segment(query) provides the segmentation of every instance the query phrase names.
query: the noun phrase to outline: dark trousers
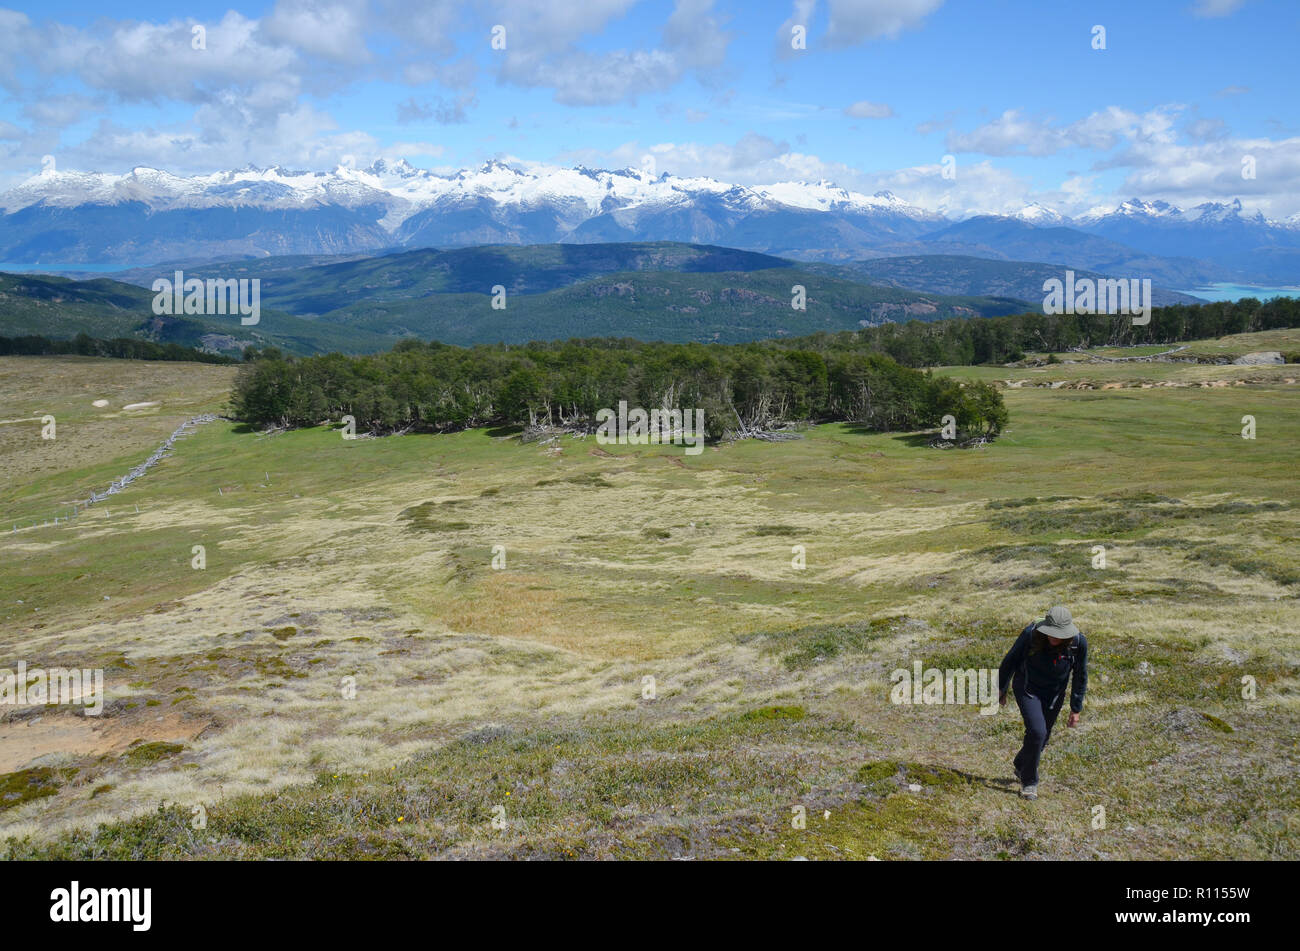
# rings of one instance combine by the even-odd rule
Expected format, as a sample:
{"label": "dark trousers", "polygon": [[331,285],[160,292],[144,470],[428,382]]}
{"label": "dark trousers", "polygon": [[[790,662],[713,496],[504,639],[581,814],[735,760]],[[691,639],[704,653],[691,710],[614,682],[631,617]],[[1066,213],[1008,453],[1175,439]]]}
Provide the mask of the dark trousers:
{"label": "dark trousers", "polygon": [[1025,725],[1024,741],[1021,749],[1015,757],[1014,764],[1021,777],[1024,786],[1037,785],[1039,763],[1042,751],[1047,744],[1053,726],[1064,702],[1064,697],[1057,705],[1058,695],[1040,696],[1031,692],[1018,673],[1013,679],[1012,685],[1016,701],[1020,709]]}

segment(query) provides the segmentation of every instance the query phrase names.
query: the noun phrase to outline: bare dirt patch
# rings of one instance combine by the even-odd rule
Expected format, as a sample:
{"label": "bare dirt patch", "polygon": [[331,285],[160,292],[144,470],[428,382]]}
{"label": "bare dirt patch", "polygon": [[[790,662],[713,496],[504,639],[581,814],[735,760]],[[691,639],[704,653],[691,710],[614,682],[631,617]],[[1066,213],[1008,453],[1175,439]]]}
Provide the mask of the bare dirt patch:
{"label": "bare dirt patch", "polygon": [[0,774],[17,771],[49,754],[69,754],[77,756],[99,756],[123,752],[135,741],[190,742],[206,728],[208,722],[184,717],[177,713],[156,714],[150,713],[137,717],[113,717],[104,719],[67,714],[39,717],[28,720],[0,724]]}

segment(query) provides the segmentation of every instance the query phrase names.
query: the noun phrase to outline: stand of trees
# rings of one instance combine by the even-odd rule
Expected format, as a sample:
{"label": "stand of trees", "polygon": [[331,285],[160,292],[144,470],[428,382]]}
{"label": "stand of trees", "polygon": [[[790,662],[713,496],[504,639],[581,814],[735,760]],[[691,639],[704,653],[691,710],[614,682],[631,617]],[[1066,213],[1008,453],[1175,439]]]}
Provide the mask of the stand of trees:
{"label": "stand of trees", "polygon": [[97,339],[83,333],[70,340],[52,340],[43,336],[0,337],[0,355],[78,355],[127,359],[198,362],[217,364],[228,364],[240,362],[236,359],[172,343],[157,343],[146,340],[129,338]]}
{"label": "stand of trees", "polygon": [[1179,343],[1191,340],[1216,338],[1226,335],[1300,326],[1300,299],[1279,297],[1263,302],[1253,298],[1196,305],[1183,304],[1154,308],[1148,325],[1134,326],[1130,316],[1026,313],[1005,316],[886,324],[857,332],[819,335],[790,342],[792,346],[817,349],[821,343],[887,354],[902,364],[910,367],[997,364],[1022,359],[1026,351],[1064,351],[1078,347]]}
{"label": "stand of trees", "polygon": [[901,366],[887,355],[857,351],[827,342],[818,350],[793,348],[771,341],[733,345],[645,343],[626,339],[592,339],[510,346],[459,347],[407,340],[385,354],[357,357],[333,355],[297,359],[266,351],[240,369],[230,403],[235,417],[254,425],[306,426],[352,414],[359,430],[381,433],[402,430],[447,431],[483,425],[544,424],[592,429],[597,411],[626,401],[630,407],[703,410],[708,437],[719,438],[730,432],[753,432],[801,421],[855,421],[875,430],[909,430],[938,425],[945,414],[954,415],[962,432],[997,435],[1008,419],[999,391],[985,383],[964,384]]}

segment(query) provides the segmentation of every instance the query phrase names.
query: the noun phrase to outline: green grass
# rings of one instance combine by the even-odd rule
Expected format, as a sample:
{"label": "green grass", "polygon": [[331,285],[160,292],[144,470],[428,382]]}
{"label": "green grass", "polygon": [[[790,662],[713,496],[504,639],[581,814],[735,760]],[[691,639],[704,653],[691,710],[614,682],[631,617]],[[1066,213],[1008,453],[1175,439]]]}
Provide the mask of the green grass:
{"label": "green grass", "polygon": [[142,766],[156,763],[164,759],[180,753],[184,748],[182,744],[159,742],[141,742],[131,746],[122,758],[132,766]]}
{"label": "green grass", "polygon": [[[1005,390],[1012,425],[987,449],[941,454],[908,434],[868,434],[846,424],[811,427],[800,442],[726,444],[687,458],[667,447],[605,446],[565,439],[558,454],[487,431],[346,441],[328,426],[263,437],[224,421],[207,425],[127,492],[72,526],[0,534],[0,648],[30,664],[104,666],[111,708],[102,722],[138,744],[105,754],[68,748],[20,770],[62,771],[20,781],[0,823],[11,857],[328,857],[1295,858],[1298,754],[1296,552],[1300,390],[1271,369],[1244,386]],[[0,383],[23,418],[50,404],[68,417],[66,457],[41,458],[24,423],[0,427],[18,465],[0,494],[4,509],[33,512],[140,460],[184,415],[221,404],[222,387],[197,388],[180,407],[179,383],[115,361],[0,360]],[[1091,643],[1091,687],[1081,727],[1052,734],[1038,803],[1017,800],[1009,766],[1022,727],[1014,711],[889,703],[889,672],[900,667],[995,668],[1021,627],[1057,602],[1070,605]],[[1130,383],[1246,379],[1251,367],[1124,365]],[[160,413],[102,419],[83,405],[113,379],[115,404],[165,394]],[[1082,368],[1065,363],[1042,373],[986,368],[961,371],[1075,382]],[[1258,417],[1258,439],[1240,439],[1244,413]],[[191,568],[192,545],[206,545],[207,569]],[[209,811],[207,831],[189,825],[197,803]],[[1092,806],[1105,805],[1108,828],[1091,828]],[[1095,545],[1107,548],[1107,568],[1091,567]],[[505,806],[506,829],[491,826],[495,805]],[[343,678],[355,680],[356,699],[341,697]]]}
{"label": "green grass", "polygon": [[0,811],[12,809],[42,798],[55,795],[58,791],[61,775],[59,771],[48,767],[37,767],[0,775]]}
{"label": "green grass", "polygon": [[881,618],[870,621],[860,621],[841,624],[822,624],[785,631],[771,632],[761,636],[763,650],[780,654],[786,669],[794,670],[806,668],[833,660],[846,651],[859,652],[866,650],[871,643],[896,631],[902,618]]}

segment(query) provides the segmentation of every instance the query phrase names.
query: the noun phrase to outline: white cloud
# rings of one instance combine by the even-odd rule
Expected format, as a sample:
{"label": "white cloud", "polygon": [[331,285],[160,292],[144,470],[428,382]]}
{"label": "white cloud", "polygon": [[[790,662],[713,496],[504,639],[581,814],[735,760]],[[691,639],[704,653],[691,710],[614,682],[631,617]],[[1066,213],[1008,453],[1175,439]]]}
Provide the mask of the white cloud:
{"label": "white cloud", "polygon": [[954,110],[950,110],[942,117],[929,120],[918,124],[914,129],[918,134],[927,135],[950,128],[955,120],[958,113]]}
{"label": "white cloud", "polygon": [[267,119],[232,95],[200,106],[189,121],[129,127],[103,119],[86,140],[54,150],[60,167],[110,171],[146,164],[179,174],[198,174],[250,165],[308,169],[329,169],[340,163],[344,155],[376,157],[384,152],[378,141],[364,131],[340,130],[331,116],[304,104]]}
{"label": "white cloud", "polygon": [[837,48],[858,45],[882,38],[895,39],[905,30],[919,27],[927,16],[939,8],[945,0],[827,0],[828,24],[824,35],[814,38],[811,33],[811,24],[817,12],[818,0],[794,0],[791,15],[778,28],[775,38],[775,51],[780,58],[788,60],[802,54],[792,46],[792,29],[797,26],[804,27],[807,51],[814,49],[818,43],[831,48]]}
{"label": "white cloud", "polygon": [[76,74],[87,86],[127,101],[140,102],[178,101],[196,103],[210,101],[226,88],[252,90],[263,84],[281,91],[276,101],[290,105],[300,92],[299,55],[289,47],[269,42],[258,22],[231,11],[218,22],[206,26],[206,49],[193,48],[193,21],[174,20],[163,23],[133,22],[99,23],[94,32],[55,26],[47,28],[40,47],[33,55],[39,68],[50,74]]}
{"label": "white cloud", "polygon": [[1197,0],[1193,8],[1194,16],[1211,18],[1228,16],[1233,13],[1243,5],[1244,0]]}
{"label": "white cloud", "polygon": [[664,28],[660,47],[594,53],[577,46],[579,40],[604,28],[611,19],[626,12],[631,0],[597,0],[582,4],[542,4],[513,0],[499,4],[507,43],[499,75],[502,80],[521,86],[553,89],[555,101],[565,105],[596,106],[635,102],[639,96],[671,88],[689,73],[715,70],[724,60],[731,36],[723,31],[719,18],[713,14],[713,0],[678,0]]}
{"label": "white cloud", "polygon": [[713,0],[679,0],[664,27],[663,40],[666,48],[675,52],[684,67],[697,70],[708,70],[722,66],[731,37],[722,28],[722,22],[713,10]]}
{"label": "white cloud", "polygon": [[[626,15],[637,0],[584,0],[580,3],[557,3],[535,0],[490,0],[480,5],[489,23],[503,25],[506,29],[507,48],[526,48],[548,52],[560,52],[585,36],[599,34],[614,20]],[[483,42],[488,44],[488,36],[485,32]]]}
{"label": "white cloud", "polygon": [[[398,41],[404,52],[405,62],[413,62],[417,59],[428,59],[430,54],[435,57],[448,57],[456,51],[452,38],[467,18],[468,6],[459,0],[373,0],[372,14],[368,24],[370,28]],[[486,29],[483,34],[483,44],[487,43]],[[492,23],[500,22],[493,18]]]}
{"label": "white cloud", "polygon": [[[1110,167],[1130,169],[1122,187],[1122,193],[1162,199],[1184,206],[1210,201],[1223,201],[1238,197],[1271,216],[1281,218],[1300,212],[1300,136],[1287,139],[1223,139],[1186,145],[1168,141],[1146,140],[1137,142],[1110,162]],[[1248,156],[1254,159],[1255,178],[1242,178],[1243,160]]]}
{"label": "white cloud", "polygon": [[366,62],[372,57],[365,44],[365,27],[368,10],[365,0],[333,0],[324,3],[320,0],[280,0],[269,17],[261,23],[267,38],[282,45],[294,47],[306,53],[344,64],[354,65]]}
{"label": "white cloud", "polygon": [[692,142],[682,143],[664,142],[649,144],[631,140],[611,150],[581,149],[568,151],[557,159],[564,163],[609,168],[640,167],[642,157],[647,154],[655,155],[657,170],[681,177],[712,177],[720,180],[745,184],[761,181],[783,180],[792,177],[790,169],[799,164],[801,159],[789,152],[789,144],[750,131],[733,144]]}
{"label": "white cloud", "polygon": [[415,86],[438,85],[453,89],[463,89],[473,84],[477,78],[478,66],[474,60],[466,56],[454,61],[441,62],[425,59],[417,59],[403,65],[400,72],[400,79],[403,83]]}
{"label": "white cloud", "polygon": [[1026,155],[1039,157],[1052,155],[1070,148],[1106,151],[1126,140],[1133,141],[1144,138],[1157,138],[1171,141],[1174,107],[1159,108],[1140,114],[1112,106],[1071,123],[1055,124],[1048,120],[1029,118],[1016,109],[1007,110],[997,118],[968,132],[949,131],[944,144],[952,153],[971,152],[994,156]]}
{"label": "white cloud", "polygon": [[[1233,137],[1221,118],[1194,117],[1177,127],[1182,106],[1163,106],[1140,113],[1112,106],[1071,123],[1059,123],[1029,118],[1014,109],[967,133],[950,132],[945,143],[951,153],[974,152],[992,156],[1049,156],[1073,147],[1106,154],[1091,164],[1092,173],[1120,171],[1126,175],[1115,193],[1104,197],[1092,192],[1093,178],[1071,178],[1071,184],[1036,199],[1073,215],[1099,204],[1112,205],[1129,196],[1164,200],[1185,207],[1208,201],[1248,200],[1267,215],[1285,217],[1300,211],[1300,139],[1242,139]],[[1254,157],[1255,179],[1242,178],[1243,157]]]}
{"label": "white cloud", "polygon": [[[308,96],[323,98],[354,84],[386,74],[399,79],[402,63],[392,57],[374,63],[365,41],[377,29],[364,0],[281,0],[262,21],[231,11],[214,21],[175,19],[159,22],[100,19],[85,29],[48,20],[35,25],[25,16],[0,9],[0,82],[23,104],[22,113],[38,131],[6,156],[6,166],[28,168],[38,148],[56,153],[62,166],[104,168],[150,164],[192,174],[245,164],[333,165],[342,153],[373,154],[379,146],[369,133],[339,130],[333,118],[310,103]],[[116,117],[110,109],[120,103],[157,105],[158,117],[132,128],[104,119],[85,141],[63,142],[59,132],[97,112]],[[466,91],[476,75],[473,59],[442,62],[428,51],[441,40],[412,34],[422,42],[416,60],[429,70],[420,80],[442,82]],[[440,0],[376,0],[414,25],[446,23],[452,3]],[[462,121],[474,101],[472,90],[448,98],[432,97],[431,117],[440,122]],[[48,93],[46,85],[66,88],[69,80],[79,80],[85,92]],[[174,103],[194,108],[188,119],[177,118]]]}
{"label": "white cloud", "polygon": [[[35,24],[26,14],[0,9],[0,84],[18,99],[25,118],[41,131],[40,145],[70,156],[75,149],[106,148],[92,168],[133,147],[143,150],[128,162],[195,167],[211,142],[236,139],[230,155],[258,154],[258,162],[311,154],[301,134],[323,135],[327,152],[340,134],[327,114],[309,104],[366,81],[386,79],[416,86],[441,86],[444,94],[425,89],[394,106],[401,121],[463,122],[469,117],[481,58],[502,82],[552,90],[560,104],[597,106],[633,102],[643,94],[669,89],[691,74],[704,79],[723,64],[731,37],[712,0],[676,0],[659,37],[633,49],[587,49],[584,45],[629,12],[637,0],[589,0],[577,5],[523,0],[479,0],[471,5],[451,0],[279,0],[260,21],[231,10],[215,21],[175,18],[163,21],[101,19],[84,28],[47,20]],[[113,106],[124,103],[158,106],[158,118],[142,123],[136,134],[114,122],[102,123],[88,141],[76,146],[59,140],[59,132],[95,113],[116,117]],[[489,54],[490,28],[497,22],[507,27],[507,48],[500,56]],[[482,47],[457,49],[451,38],[480,31]],[[20,157],[10,148],[8,159],[27,164],[31,140]],[[177,119],[175,103],[194,109],[188,120]],[[81,91],[67,92],[68,79],[80,80]],[[203,43],[195,44],[195,27],[203,27]],[[228,168],[230,159],[212,163]]]}
{"label": "white cloud", "polygon": [[861,174],[858,178],[859,189],[871,193],[885,189],[912,203],[957,219],[979,214],[1013,214],[1035,197],[1031,183],[1024,178],[984,160],[976,163],[956,162],[954,178],[944,178],[944,167],[940,161],[899,169]]}
{"label": "white cloud", "polygon": [[1053,154],[1062,147],[1059,134],[1043,122],[1027,118],[1018,110],[1011,109],[1006,111],[996,119],[969,132],[949,131],[945,141],[946,148],[952,153],[973,152],[996,156],[1023,154],[1043,156]]}
{"label": "white cloud", "polygon": [[844,114],[855,118],[876,119],[893,117],[894,113],[890,105],[863,100],[854,103],[844,109]]}
{"label": "white cloud", "polygon": [[943,0],[828,0],[829,18],[826,41],[831,46],[855,45],[879,38],[895,39],[903,30],[919,27],[926,17],[942,5]]}
{"label": "white cloud", "polygon": [[1226,138],[1228,134],[1227,126],[1221,118],[1212,118],[1206,117],[1190,121],[1185,127],[1185,134],[1194,142],[1208,142]]}
{"label": "white cloud", "polygon": [[12,10],[0,9],[0,86],[14,92],[19,89],[16,79],[16,68],[31,48],[36,39],[30,20],[25,14]]}
{"label": "white cloud", "polygon": [[98,110],[104,106],[101,102],[80,94],[71,93],[56,95],[45,95],[23,106],[23,114],[37,126],[61,128],[73,124],[86,115]]}
{"label": "white cloud", "polygon": [[[806,51],[810,26],[817,4],[817,0],[794,0],[791,16],[778,27],[774,42],[774,49],[777,56],[783,59],[790,59]],[[803,29],[805,47],[803,51],[795,49],[792,43],[796,27]]]}
{"label": "white cloud", "polygon": [[436,97],[432,99],[418,100],[414,97],[409,97],[406,101],[397,103],[397,121],[402,124],[431,121],[444,125],[464,123],[468,121],[467,109],[477,106],[477,96],[471,91],[466,91],[452,98]]}
{"label": "white cloud", "polygon": [[420,141],[402,141],[396,142],[380,151],[375,157],[393,161],[404,158],[409,161],[418,156],[439,157],[444,155],[446,151],[445,146],[435,143]]}
{"label": "white cloud", "polygon": [[531,51],[510,58],[500,71],[503,80],[522,86],[551,88],[558,103],[577,106],[601,106],[635,101],[640,95],[665,89],[676,83],[682,76],[682,64],[671,54],[661,50],[618,51],[602,54],[593,54],[575,49],[562,56],[547,56]]}

